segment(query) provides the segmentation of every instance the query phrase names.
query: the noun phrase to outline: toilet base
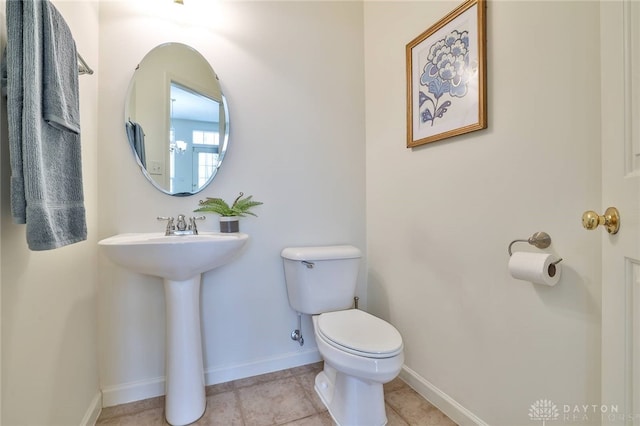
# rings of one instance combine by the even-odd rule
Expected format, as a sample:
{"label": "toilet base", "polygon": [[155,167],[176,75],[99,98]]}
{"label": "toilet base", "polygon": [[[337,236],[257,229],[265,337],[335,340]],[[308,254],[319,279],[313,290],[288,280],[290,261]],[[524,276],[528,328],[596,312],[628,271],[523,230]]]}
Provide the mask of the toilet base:
{"label": "toilet base", "polygon": [[316,376],[314,388],[322,401],[327,408],[334,422],[339,426],[383,426],[387,424],[387,420],[385,408],[383,387],[382,383],[367,381],[341,373],[325,362],[324,370]]}

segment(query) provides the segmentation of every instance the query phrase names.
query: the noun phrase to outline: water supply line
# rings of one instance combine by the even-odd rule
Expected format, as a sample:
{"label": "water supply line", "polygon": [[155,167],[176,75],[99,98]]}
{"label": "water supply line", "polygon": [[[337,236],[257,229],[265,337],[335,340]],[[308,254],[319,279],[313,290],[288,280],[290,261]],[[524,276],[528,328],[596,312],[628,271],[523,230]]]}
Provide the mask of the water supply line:
{"label": "water supply line", "polygon": [[[304,346],[304,339],[302,335],[302,313],[298,313],[297,328],[291,332],[291,339],[299,342],[300,346]],[[359,297],[355,296],[354,299],[354,308],[359,310]],[[308,268],[313,268],[313,264],[311,262],[311,266],[307,265]]]}
{"label": "water supply line", "polygon": [[297,329],[291,332],[291,339],[299,342],[300,346],[304,346],[304,339],[301,332],[302,326],[301,327],[302,321],[302,315],[301,313],[297,313],[298,317],[298,322]]}

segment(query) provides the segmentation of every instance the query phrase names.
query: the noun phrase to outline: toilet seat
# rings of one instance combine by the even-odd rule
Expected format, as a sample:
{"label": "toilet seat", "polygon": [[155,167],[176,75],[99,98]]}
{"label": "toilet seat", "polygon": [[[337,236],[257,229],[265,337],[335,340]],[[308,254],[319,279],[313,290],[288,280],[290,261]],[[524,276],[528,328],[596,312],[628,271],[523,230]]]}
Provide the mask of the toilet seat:
{"label": "toilet seat", "polygon": [[402,338],[400,334],[392,325],[381,319],[358,309],[351,309],[347,310],[323,313],[318,316],[317,325],[317,332],[327,343],[343,351],[360,356],[370,358],[389,358],[397,355],[402,352],[403,348]]}

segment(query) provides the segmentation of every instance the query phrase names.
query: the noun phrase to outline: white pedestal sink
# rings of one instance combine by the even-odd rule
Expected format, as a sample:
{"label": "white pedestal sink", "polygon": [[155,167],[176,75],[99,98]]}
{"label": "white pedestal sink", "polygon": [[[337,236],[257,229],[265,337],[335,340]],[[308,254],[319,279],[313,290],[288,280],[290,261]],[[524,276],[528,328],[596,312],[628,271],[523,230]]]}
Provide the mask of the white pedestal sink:
{"label": "white pedestal sink", "polygon": [[185,425],[196,421],[204,413],[206,406],[201,332],[200,327],[200,294],[201,274],[231,261],[248,240],[248,235],[241,233],[202,233],[198,235],[166,236],[162,233],[140,233],[136,234],[121,234],[100,241],[99,245],[103,247],[107,256],[114,262],[135,272],[163,278],[166,301],[166,365],[165,414],[168,423],[172,425]]}

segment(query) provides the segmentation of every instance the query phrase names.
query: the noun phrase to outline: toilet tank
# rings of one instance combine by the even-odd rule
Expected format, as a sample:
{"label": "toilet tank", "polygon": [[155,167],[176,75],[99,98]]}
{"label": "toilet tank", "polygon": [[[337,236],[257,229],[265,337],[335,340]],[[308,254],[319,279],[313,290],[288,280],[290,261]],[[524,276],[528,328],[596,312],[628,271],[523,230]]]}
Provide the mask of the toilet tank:
{"label": "toilet tank", "polygon": [[337,245],[333,246],[299,247],[284,248],[281,253],[284,264],[285,277],[290,307],[298,312],[312,315],[351,308],[353,303],[361,255],[361,251],[357,248],[349,245]]}

